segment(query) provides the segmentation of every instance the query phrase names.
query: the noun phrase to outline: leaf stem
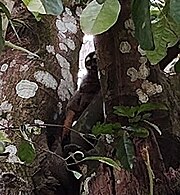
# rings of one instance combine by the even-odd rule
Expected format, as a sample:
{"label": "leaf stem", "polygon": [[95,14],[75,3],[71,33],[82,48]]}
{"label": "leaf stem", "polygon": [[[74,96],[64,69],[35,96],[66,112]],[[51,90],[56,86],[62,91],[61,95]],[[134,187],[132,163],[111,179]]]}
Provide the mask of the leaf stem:
{"label": "leaf stem", "polygon": [[38,55],[22,47],[18,46],[14,44],[9,41],[5,41],[5,46],[18,50],[22,51],[28,54],[37,58],[40,58]]}

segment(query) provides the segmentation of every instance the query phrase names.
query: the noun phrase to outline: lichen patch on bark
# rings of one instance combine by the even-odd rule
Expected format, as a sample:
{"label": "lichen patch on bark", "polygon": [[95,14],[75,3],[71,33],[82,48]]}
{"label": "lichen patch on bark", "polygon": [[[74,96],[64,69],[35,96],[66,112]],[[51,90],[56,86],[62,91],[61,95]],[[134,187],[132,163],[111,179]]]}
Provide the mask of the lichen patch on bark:
{"label": "lichen patch on bark", "polygon": [[38,85],[34,82],[32,82],[28,80],[21,80],[16,86],[16,93],[19,97],[27,99],[35,96],[36,92],[38,89]]}
{"label": "lichen patch on bark", "polygon": [[34,73],[34,77],[36,80],[37,81],[44,85],[45,87],[50,88],[54,90],[56,90],[56,89],[58,85],[57,81],[56,80],[49,72],[45,71],[38,71]]}

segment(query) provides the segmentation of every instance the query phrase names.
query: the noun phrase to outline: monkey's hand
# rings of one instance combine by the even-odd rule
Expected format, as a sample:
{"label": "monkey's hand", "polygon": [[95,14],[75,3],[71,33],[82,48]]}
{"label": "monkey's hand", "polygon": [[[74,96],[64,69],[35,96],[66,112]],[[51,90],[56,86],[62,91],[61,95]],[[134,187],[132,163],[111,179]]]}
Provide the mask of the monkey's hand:
{"label": "monkey's hand", "polygon": [[68,110],[66,114],[66,118],[65,118],[63,130],[62,135],[62,140],[66,138],[65,137],[69,135],[70,128],[72,127],[72,122],[73,124],[74,118],[76,113],[72,110]]}

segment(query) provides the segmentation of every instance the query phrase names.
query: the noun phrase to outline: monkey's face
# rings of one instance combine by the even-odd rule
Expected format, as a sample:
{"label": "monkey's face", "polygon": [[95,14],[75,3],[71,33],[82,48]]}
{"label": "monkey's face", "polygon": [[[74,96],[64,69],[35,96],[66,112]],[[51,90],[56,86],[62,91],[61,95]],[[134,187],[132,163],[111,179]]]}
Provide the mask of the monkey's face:
{"label": "monkey's face", "polygon": [[85,59],[85,66],[87,70],[87,71],[96,70],[97,70],[97,60],[95,52],[92,52],[88,54]]}

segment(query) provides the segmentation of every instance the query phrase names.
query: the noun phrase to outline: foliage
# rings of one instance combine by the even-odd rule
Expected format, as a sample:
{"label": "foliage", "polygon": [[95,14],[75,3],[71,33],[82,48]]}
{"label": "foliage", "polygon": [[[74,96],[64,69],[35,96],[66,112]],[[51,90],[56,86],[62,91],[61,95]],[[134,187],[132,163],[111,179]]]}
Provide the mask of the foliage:
{"label": "foliage", "polygon": [[121,125],[118,123],[110,124],[112,123],[108,124],[101,124],[99,121],[92,129],[92,133],[96,135],[105,134],[113,134],[121,128]]}
{"label": "foliage", "polygon": [[[134,22],[135,28],[135,35],[142,49],[146,50],[146,53],[148,58],[152,64],[156,64],[166,56],[167,48],[172,46],[176,44],[179,40],[180,34],[180,2],[177,0],[166,1],[165,6],[160,4],[157,2],[153,3],[149,0],[132,0],[132,18]],[[83,11],[80,18],[81,28],[85,33],[94,35],[102,33],[106,31],[115,24],[117,20],[121,10],[121,6],[118,0],[94,0],[92,1],[78,0],[74,2],[83,6],[86,5],[86,7]],[[29,10],[34,14],[37,19],[40,19],[41,14],[47,14],[58,15],[62,13],[63,9],[63,4],[61,0],[54,0],[50,1],[46,0],[22,0]],[[0,21],[0,53],[4,47],[5,43],[4,37],[2,33],[2,15]],[[10,14],[6,6],[2,3],[0,3],[0,11],[6,15],[10,22]]]}
{"label": "foliage", "polygon": [[133,142],[131,140],[127,131],[124,131],[123,134],[122,138],[121,136],[120,138],[116,144],[116,151],[117,149],[116,154],[118,159],[123,167],[127,170],[131,170],[133,167],[134,157],[135,155]]}
{"label": "foliage", "polygon": [[[92,156],[84,157],[84,153],[80,152],[82,151],[77,151],[73,153],[72,153],[65,159],[66,161],[70,158],[72,158],[73,159],[75,163],[72,163],[75,164],[80,163],[86,161],[98,161],[102,163],[106,164],[116,169],[120,170],[120,166],[122,166],[118,163],[120,162],[117,162],[110,158],[101,156]],[[76,171],[72,170],[68,168],[68,170],[72,172],[77,179],[79,179],[82,175],[82,174]],[[80,160],[75,158],[77,158],[76,156],[77,154],[81,156],[83,158]],[[72,165],[72,164],[68,164],[67,162],[67,166]]]}
{"label": "foliage", "polygon": [[175,21],[179,24],[180,24],[180,1],[178,0],[170,0],[170,14]]}
{"label": "foliage", "polygon": [[21,161],[28,163],[32,163],[36,156],[35,150],[33,146],[29,141],[24,140],[19,144],[17,154]]}
{"label": "foliage", "polygon": [[92,2],[87,5],[87,6],[83,11],[81,15],[80,22],[82,30],[87,34],[91,34],[94,35],[102,33],[106,31],[112,26],[114,25],[117,20],[121,7],[118,0],[107,0],[103,3],[99,4],[96,0],[93,0]]}
{"label": "foliage", "polygon": [[133,118],[140,117],[139,119],[141,119],[140,114],[144,114],[142,115],[145,116],[147,115],[144,115],[145,112],[149,112],[155,110],[167,110],[167,108],[164,104],[156,103],[144,103],[146,104],[142,104],[138,106],[130,106],[132,107],[126,106],[114,106],[115,111],[113,112],[119,116],[121,116],[128,117],[129,119]]}
{"label": "foliage", "polygon": [[[34,160],[36,156],[35,148],[32,142],[32,136],[35,135],[36,135],[37,128],[36,127],[32,128],[31,126],[27,125],[23,125],[19,128],[20,134],[20,136],[21,140],[19,144],[18,145],[18,149],[17,154],[21,161],[25,162],[26,163],[32,163]],[[35,128],[35,132],[34,130]]]}
{"label": "foliage", "polygon": [[94,156],[88,156],[90,157],[86,157],[82,160],[85,161],[94,160],[104,163],[117,169],[120,170],[120,165],[116,162],[110,158],[106,157]]}
{"label": "foliage", "polygon": [[1,154],[5,151],[5,147],[4,142],[1,142],[0,140],[0,154]]}
{"label": "foliage", "polygon": [[162,11],[160,15],[153,21],[152,26],[152,30],[154,35],[155,49],[154,51],[147,51],[146,53],[149,60],[150,60],[152,64],[156,64],[166,56],[168,47],[171,47],[177,43],[179,39],[180,35],[180,24],[177,24],[172,18],[169,13],[168,4]]}
{"label": "foliage", "polygon": [[63,5],[61,0],[50,0],[52,1],[46,0],[22,0],[25,5],[27,6],[28,10],[34,14],[36,16],[38,16],[38,14],[45,14],[58,15],[62,13],[63,9]]}
{"label": "foliage", "polygon": [[150,13],[150,5],[149,0],[133,0],[132,3],[132,17],[134,22],[135,28],[135,36],[139,42],[140,45],[142,49],[147,50],[154,50],[154,43],[153,36],[151,28]]}
{"label": "foliage", "polygon": [[145,123],[152,127],[160,134],[161,134],[161,132],[157,126],[147,120],[152,115],[149,112],[156,110],[167,110],[167,108],[165,105],[158,103],[144,103],[146,104],[142,104],[139,106],[134,106],[136,107],[130,106],[132,107],[124,106],[115,106],[114,109],[116,110],[113,112],[119,116],[128,117],[129,127],[125,127],[126,130],[134,132],[133,133],[133,135],[140,135],[141,137],[140,133],[142,133],[142,137],[147,134],[148,136],[148,134],[144,127],[143,128],[144,124]]}
{"label": "foliage", "polygon": [[117,123],[102,124],[98,123],[92,128],[92,132],[96,135],[105,134],[110,134],[114,136],[114,146],[116,149],[116,154],[117,158],[120,162],[121,166],[130,171],[133,167],[134,155],[135,157],[134,146],[132,140],[134,137],[145,138],[149,136],[149,132],[147,128],[147,126],[151,127],[156,130],[160,135],[162,133],[161,132],[157,125],[154,124],[148,121],[148,120],[151,115],[150,111],[151,112],[155,110],[167,110],[167,109],[163,104],[151,103],[148,103],[144,104],[140,104],[142,105],[127,107],[129,106],[115,106],[114,109],[114,113],[117,115],[128,119],[128,126],[121,126],[121,124]]}

